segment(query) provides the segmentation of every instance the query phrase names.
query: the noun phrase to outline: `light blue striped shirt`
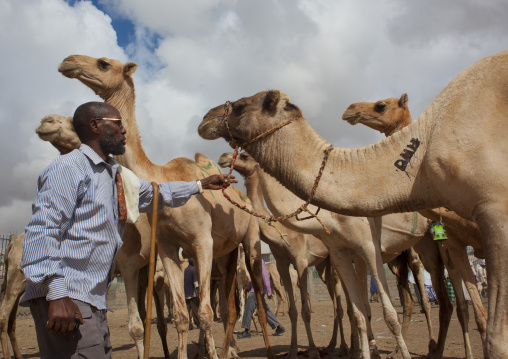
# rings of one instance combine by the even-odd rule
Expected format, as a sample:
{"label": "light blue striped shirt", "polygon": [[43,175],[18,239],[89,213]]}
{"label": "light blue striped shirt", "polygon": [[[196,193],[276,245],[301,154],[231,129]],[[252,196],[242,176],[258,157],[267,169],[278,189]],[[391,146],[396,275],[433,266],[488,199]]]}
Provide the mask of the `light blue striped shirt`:
{"label": "light blue striped shirt", "polygon": [[[106,309],[106,291],[112,280],[116,255],[123,242],[121,238],[126,224],[118,221],[118,201],[115,180],[118,164],[110,157],[105,161],[87,145],[82,145],[80,149],[59,157],[42,172],[38,180],[38,194],[32,206],[32,217],[26,228],[21,266],[27,280],[26,291],[21,302],[26,305],[28,300],[44,296],[48,301],[68,297],[92,304],[99,309]],[[199,191],[196,182],[176,182],[159,183],[159,212],[165,206],[177,207],[183,205]],[[140,179],[139,208],[141,212],[151,212],[153,189],[151,183]]]}

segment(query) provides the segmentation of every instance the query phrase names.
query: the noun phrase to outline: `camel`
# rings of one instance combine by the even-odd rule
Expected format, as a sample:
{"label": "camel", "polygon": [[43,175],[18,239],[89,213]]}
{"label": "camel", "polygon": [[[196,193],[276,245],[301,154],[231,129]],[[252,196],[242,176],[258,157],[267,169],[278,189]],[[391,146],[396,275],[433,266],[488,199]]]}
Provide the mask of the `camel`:
{"label": "camel", "polygon": [[[268,244],[276,261],[276,266],[288,295],[289,301],[289,313],[292,328],[291,343],[288,356],[295,359],[298,353],[297,316],[295,287],[298,282],[300,287],[302,311],[301,316],[306,328],[309,344],[309,356],[315,355],[320,356],[314,343],[310,325],[311,315],[308,292],[308,268],[314,266],[327,286],[331,299],[334,304],[334,329],[328,348],[335,349],[338,326],[341,326],[341,349],[343,353],[347,352],[347,346],[344,338],[342,325],[341,290],[340,280],[337,284],[331,274],[328,249],[319,238],[289,230],[277,223],[270,225],[263,221],[259,221],[260,239]],[[244,177],[247,194],[251,200],[255,211],[262,216],[269,214],[262,201],[262,193],[259,189],[259,179],[252,161],[248,161],[248,155],[241,153],[233,168]],[[218,164],[222,167],[230,167],[232,162],[232,153],[225,153],[218,159]],[[296,275],[293,281],[291,274],[292,269]]]}
{"label": "camel", "polygon": [[[369,354],[369,343],[374,355],[377,355],[373,334],[367,319],[370,315],[367,302],[366,281],[363,286],[361,282],[366,280],[366,262],[378,284],[385,312],[385,319],[390,329],[396,337],[399,348],[404,351],[405,344],[402,338],[408,328],[405,320],[402,333],[388,293],[386,279],[382,265],[383,260],[390,261],[402,251],[418,241],[424,235],[428,222],[420,216],[407,214],[386,216],[383,229],[371,227],[368,219],[342,216],[326,211],[322,219],[332,234],[327,234],[321,225],[311,221],[283,221],[284,226],[299,232],[316,234],[329,249],[330,258],[343,282],[352,304],[356,323],[361,337],[362,353],[366,358]],[[299,199],[262,170],[248,153],[242,152],[236,159],[234,166],[241,173],[249,174],[246,184],[249,192],[255,183],[258,187],[256,196],[251,195],[254,207],[263,214],[269,212],[262,206],[263,198],[271,212],[278,215],[288,212],[287,208],[296,207]],[[220,164],[226,165],[232,162],[233,153],[226,153],[221,156]],[[423,272],[415,267],[415,275],[420,278],[421,290],[423,290]],[[429,323],[430,343],[433,343],[432,327]],[[356,273],[351,264],[351,260],[355,260]],[[434,345],[428,345],[433,356]],[[363,317],[363,321],[358,321],[360,316]],[[260,197],[258,201],[253,199]],[[405,276],[407,283],[407,272]]]}
{"label": "camel", "polygon": [[16,324],[16,318],[18,306],[21,297],[25,291],[26,284],[24,275],[21,269],[21,261],[23,245],[24,233],[14,238],[11,234],[11,240],[4,255],[5,261],[4,280],[2,283],[0,299],[0,337],[2,348],[4,358],[11,358],[11,352],[9,346],[9,341],[11,343],[15,359],[22,359],[23,357],[19,348],[15,332]]}
{"label": "camel", "polygon": [[282,304],[282,315],[286,314],[285,313],[286,303],[286,297],[284,292],[282,288],[280,275],[275,264],[266,263],[266,267],[270,277],[270,282],[272,291],[277,297],[273,299],[276,301],[276,307],[275,316],[278,315],[281,304]]}
{"label": "camel", "polygon": [[[476,222],[480,229],[489,277],[488,300],[488,315],[485,358],[497,358],[508,357],[508,314],[507,310],[508,284],[500,276],[508,271],[508,248],[505,206],[508,186],[503,157],[508,145],[505,140],[503,121],[508,117],[507,85],[508,49],[480,60],[457,75],[411,125],[375,144],[358,149],[335,148],[329,151],[328,162],[312,199],[314,205],[334,212],[356,216],[377,216],[389,213],[432,208],[446,206],[464,218]],[[232,103],[227,128],[224,122],[224,106],[217,106],[207,113],[199,127],[200,136],[209,139],[223,137],[228,141],[234,138],[241,143],[253,139],[260,134],[288,120],[290,124],[253,143],[246,144],[245,148],[266,171],[301,198],[309,199],[324,152],[329,146],[307,123],[298,107],[291,103],[288,96],[277,91],[265,91]]]}
{"label": "camel", "polygon": [[[453,286],[457,288],[457,292],[461,293],[461,280],[464,282],[472,300],[476,323],[481,336],[483,345],[485,345],[487,315],[476,287],[476,282],[468,261],[466,248],[467,244],[474,247],[477,257],[483,258],[483,249],[479,230],[477,225],[460,217],[444,208],[420,211],[421,214],[435,222],[445,222],[450,239],[440,243],[439,248],[441,257],[451,276]],[[351,104],[343,114],[342,119],[353,125],[359,123],[385,134],[387,137],[412,123],[412,117],[408,106],[409,96],[405,93],[399,98],[390,98],[374,102],[363,102]],[[467,324],[469,315],[467,306],[461,294],[457,298],[457,314],[460,320],[464,334],[466,347],[466,357],[473,357],[469,342]],[[456,276],[460,276],[460,281]]]}
{"label": "camel", "polygon": [[[185,258],[195,258],[197,276],[200,284],[199,293],[200,342],[206,341],[206,350],[211,358],[216,358],[217,354],[212,333],[213,313],[210,304],[210,277],[213,258],[222,258],[228,268],[236,263],[238,245],[243,241],[249,260],[247,264],[252,276],[258,304],[262,304],[259,292],[261,287],[261,255],[257,223],[248,215],[211,191],[205,191],[202,195],[190,199],[185,206],[174,208],[165,208],[159,214],[157,233],[158,250],[170,282],[175,284],[171,286],[176,315],[175,322],[179,338],[178,358],[187,358],[188,315],[183,294],[183,274],[180,270],[178,252],[181,247]],[[58,69],[65,77],[77,79],[119,110],[126,130],[126,153],[115,158],[119,163],[128,168],[141,178],[159,183],[170,181],[190,181],[205,177],[214,173],[223,173],[218,166],[201,154],[196,155],[196,162],[183,158],[177,158],[164,165],[155,165],[149,160],[142,146],[137,126],[135,112],[135,93],[132,75],[137,68],[137,64],[131,62],[124,64],[118,60],[77,55],[72,55],[63,60]],[[228,276],[225,281],[229,305],[228,312],[228,319],[222,321],[226,331],[221,357],[236,356],[232,335],[236,312],[233,299],[236,271],[227,271]],[[231,196],[247,206],[251,206],[249,199],[237,188],[230,186],[225,191]],[[262,319],[263,336],[266,344],[268,357],[273,357],[266,330],[266,313],[262,307],[259,311]],[[141,357],[142,349],[143,329],[140,325],[136,330],[131,332]]]}

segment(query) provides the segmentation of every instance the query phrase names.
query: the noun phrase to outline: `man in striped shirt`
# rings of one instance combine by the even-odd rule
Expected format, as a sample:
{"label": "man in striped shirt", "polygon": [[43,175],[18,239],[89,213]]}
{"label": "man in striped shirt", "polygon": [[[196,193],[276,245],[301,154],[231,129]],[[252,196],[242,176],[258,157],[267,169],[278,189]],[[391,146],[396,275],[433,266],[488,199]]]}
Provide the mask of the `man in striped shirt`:
{"label": "man in striped shirt", "polygon": [[[112,279],[116,254],[121,246],[125,223],[120,218],[117,188],[115,180],[119,166],[110,155],[122,155],[125,151],[126,131],[122,124],[119,111],[111,105],[103,102],[89,102],[78,107],[74,113],[73,124],[82,144],[80,148],[56,159],[40,174],[38,181],[38,194],[32,206],[33,215],[26,229],[21,265],[27,281],[25,294],[20,305],[29,305],[35,322],[37,336],[41,358],[110,358],[112,351],[106,317],[106,291]],[[165,206],[177,207],[184,205],[190,198],[206,189],[219,190],[225,182],[225,175],[213,175],[199,181],[187,182],[169,182],[159,184],[159,211]],[[149,182],[139,179],[139,212],[152,212],[153,187]]]}

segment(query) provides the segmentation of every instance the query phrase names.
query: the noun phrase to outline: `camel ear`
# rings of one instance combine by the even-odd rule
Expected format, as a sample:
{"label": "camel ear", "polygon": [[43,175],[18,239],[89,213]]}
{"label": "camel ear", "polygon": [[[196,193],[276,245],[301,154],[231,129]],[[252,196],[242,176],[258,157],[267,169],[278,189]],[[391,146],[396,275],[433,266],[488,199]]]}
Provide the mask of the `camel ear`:
{"label": "camel ear", "polygon": [[132,75],[136,70],[138,65],[137,64],[133,62],[130,62],[124,65],[124,74],[128,75]]}
{"label": "camel ear", "polygon": [[271,112],[275,112],[276,108],[277,105],[280,99],[280,91],[276,90],[273,90],[268,92],[263,102],[263,111]]}
{"label": "camel ear", "polygon": [[399,100],[399,107],[407,107],[408,102],[408,100],[409,102],[407,93],[404,93]]}

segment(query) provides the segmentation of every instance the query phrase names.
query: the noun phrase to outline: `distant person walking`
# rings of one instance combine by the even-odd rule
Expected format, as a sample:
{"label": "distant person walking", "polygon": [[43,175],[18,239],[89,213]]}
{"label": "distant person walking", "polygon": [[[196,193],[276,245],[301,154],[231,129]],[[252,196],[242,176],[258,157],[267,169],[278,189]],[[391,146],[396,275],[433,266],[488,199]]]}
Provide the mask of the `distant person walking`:
{"label": "distant person walking", "polygon": [[[267,294],[269,299],[272,299],[272,294],[269,275],[263,260],[262,261],[262,269],[263,289],[262,298],[263,306],[266,312],[267,322],[272,329],[276,329],[274,335],[280,335],[285,332],[285,328],[281,325],[266,303],[265,298],[265,294]],[[253,287],[252,282],[248,284],[247,290],[250,290],[248,297],[245,304],[245,308],[242,321],[242,326],[245,330],[237,336],[238,339],[247,338],[251,338],[250,327],[253,315],[257,307],[257,303]]]}
{"label": "distant person walking", "polygon": [[371,274],[371,279],[370,292],[371,296],[370,297],[370,302],[379,302],[379,295],[376,284]]}
{"label": "distant person walking", "polygon": [[184,285],[185,299],[188,312],[189,316],[189,329],[192,330],[194,329],[192,322],[199,328],[199,320],[198,313],[199,303],[198,288],[199,286],[196,274],[195,273],[195,268],[193,263],[193,259],[188,259],[189,265],[184,271]]}

